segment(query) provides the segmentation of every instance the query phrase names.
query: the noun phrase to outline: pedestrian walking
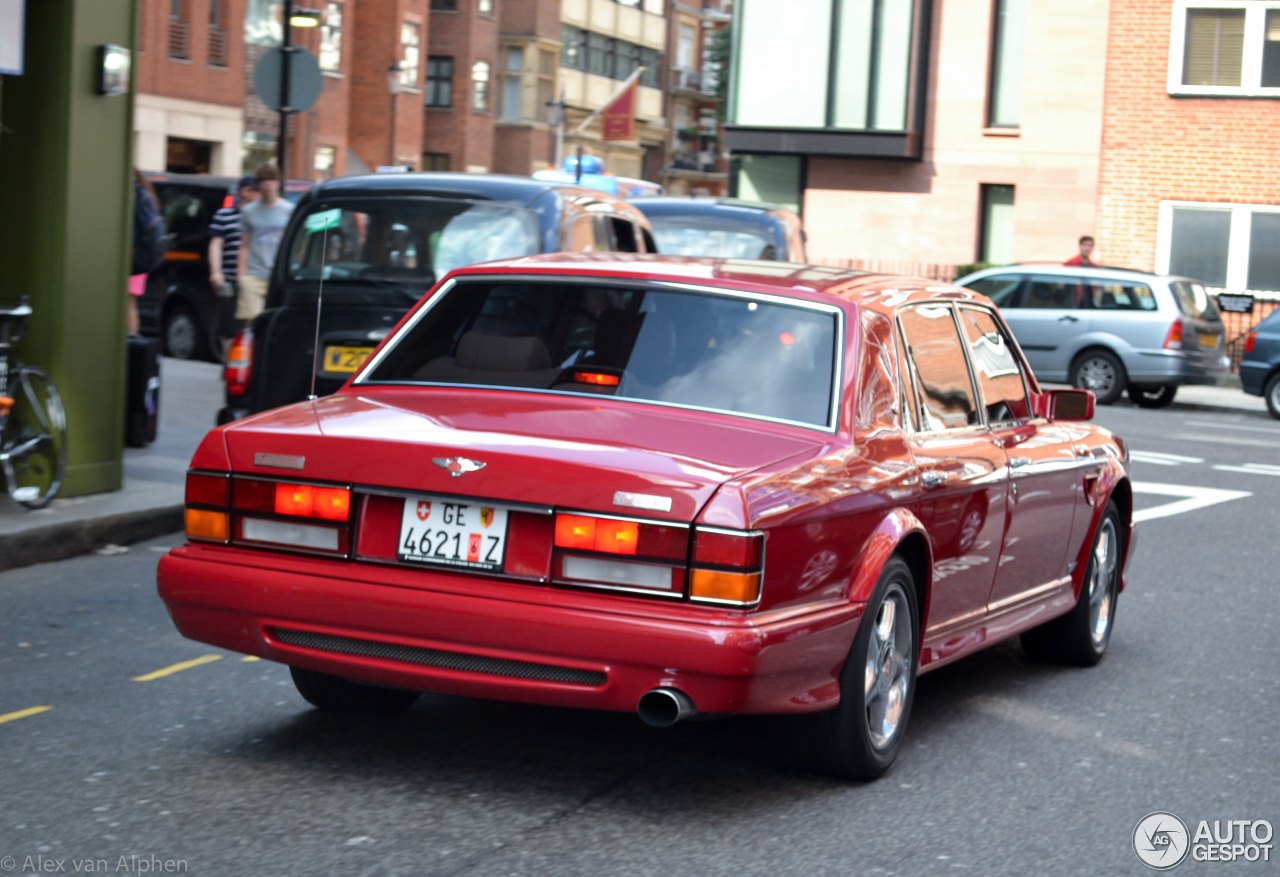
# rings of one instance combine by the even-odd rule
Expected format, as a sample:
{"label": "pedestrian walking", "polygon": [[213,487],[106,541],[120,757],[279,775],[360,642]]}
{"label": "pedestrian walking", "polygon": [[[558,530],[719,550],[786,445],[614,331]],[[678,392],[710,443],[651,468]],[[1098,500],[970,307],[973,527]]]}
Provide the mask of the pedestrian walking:
{"label": "pedestrian walking", "polygon": [[1062,263],[1065,265],[1092,267],[1096,264],[1091,260],[1091,256],[1095,243],[1093,236],[1086,235],[1079,238],[1078,245],[1079,249],[1078,254]]}
{"label": "pedestrian walking", "polygon": [[248,325],[264,308],[270,275],[284,231],[294,208],[293,204],[281,197],[282,183],[279,168],[269,162],[258,169],[256,176],[259,199],[243,207],[240,212],[239,288],[237,298],[236,319]]}
{"label": "pedestrian walking", "polygon": [[148,274],[162,264],[167,247],[166,228],[155,191],[148,181],[135,166],[133,173],[134,181],[134,222],[132,242],[132,258],[128,286],[127,331],[131,334],[137,334],[140,326],[136,299],[145,293]]}
{"label": "pedestrian walking", "polygon": [[235,316],[237,305],[240,241],[240,209],[258,199],[257,178],[246,175],[239,180],[233,202],[215,213],[210,224],[208,255],[210,284],[218,297],[218,336],[221,348],[221,355],[224,360],[231,341],[237,330]]}

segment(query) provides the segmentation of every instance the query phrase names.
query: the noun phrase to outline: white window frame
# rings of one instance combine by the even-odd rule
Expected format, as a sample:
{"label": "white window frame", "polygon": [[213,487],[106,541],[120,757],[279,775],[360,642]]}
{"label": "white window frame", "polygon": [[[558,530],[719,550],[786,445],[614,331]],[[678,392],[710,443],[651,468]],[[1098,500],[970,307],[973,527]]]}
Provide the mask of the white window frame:
{"label": "white window frame", "polygon": [[[1167,85],[1167,92],[1172,95],[1192,95],[1270,97],[1280,97],[1280,87],[1261,88],[1262,61],[1266,12],[1280,9],[1280,0],[1174,0]],[[1187,14],[1189,9],[1245,10],[1245,27],[1240,86],[1195,86],[1182,84],[1185,48]]]}
{"label": "white window frame", "polygon": [[1280,205],[1256,204],[1244,204],[1227,202],[1162,201],[1159,205],[1156,258],[1156,273],[1168,274],[1171,260],[1172,214],[1175,208],[1189,208],[1231,213],[1226,280],[1226,287],[1205,287],[1212,292],[1247,293],[1268,300],[1280,299],[1280,291],[1249,291],[1247,285],[1250,248],[1251,216],[1255,213],[1280,213]]}

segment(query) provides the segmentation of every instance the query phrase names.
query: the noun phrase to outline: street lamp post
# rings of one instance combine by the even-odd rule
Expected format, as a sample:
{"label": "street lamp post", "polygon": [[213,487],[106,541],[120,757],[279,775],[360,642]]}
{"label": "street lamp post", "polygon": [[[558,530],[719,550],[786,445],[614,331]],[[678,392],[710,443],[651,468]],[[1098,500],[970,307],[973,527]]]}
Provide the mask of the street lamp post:
{"label": "street lamp post", "polygon": [[293,0],[283,0],[282,42],[281,47],[282,53],[279,137],[277,147],[277,161],[282,181],[286,178],[288,127],[288,117],[297,111],[291,104],[291,73],[293,54],[299,50],[292,42],[292,27],[318,27],[321,12],[315,9],[295,8]]}
{"label": "street lamp post", "polygon": [[396,61],[388,69],[388,86],[391,97],[389,159],[388,166],[395,166],[397,162],[396,145],[398,99],[402,88],[400,76],[403,68]]}

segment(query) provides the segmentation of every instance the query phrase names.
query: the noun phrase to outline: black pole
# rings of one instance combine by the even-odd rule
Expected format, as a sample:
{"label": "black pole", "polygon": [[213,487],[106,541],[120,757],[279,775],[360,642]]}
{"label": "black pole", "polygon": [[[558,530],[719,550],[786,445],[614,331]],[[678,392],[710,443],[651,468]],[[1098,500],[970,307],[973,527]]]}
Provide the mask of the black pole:
{"label": "black pole", "polygon": [[290,90],[290,74],[294,49],[291,38],[291,20],[293,12],[293,0],[284,0],[283,7],[282,69],[281,74],[280,115],[277,159],[281,180],[281,190],[283,194],[286,174],[288,123],[288,115],[294,111],[289,104]]}

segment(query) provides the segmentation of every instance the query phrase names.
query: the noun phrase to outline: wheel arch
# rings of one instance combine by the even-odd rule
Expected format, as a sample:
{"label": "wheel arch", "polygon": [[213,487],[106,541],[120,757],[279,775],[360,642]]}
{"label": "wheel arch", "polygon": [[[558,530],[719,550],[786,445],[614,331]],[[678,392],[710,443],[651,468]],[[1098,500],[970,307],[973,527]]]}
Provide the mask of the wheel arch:
{"label": "wheel arch", "polygon": [[865,541],[856,559],[854,574],[850,583],[847,596],[852,602],[867,603],[886,564],[895,556],[901,557],[911,571],[914,583],[921,642],[931,591],[932,550],[923,525],[912,512],[904,508],[897,508],[888,513]]}
{"label": "wheel arch", "polygon": [[1114,343],[1110,343],[1110,339],[1103,340],[1095,336],[1089,338],[1071,355],[1068,366],[1068,374],[1074,371],[1080,360],[1088,354],[1097,351],[1106,353],[1115,357],[1124,371],[1127,381],[1128,373],[1128,367],[1125,363],[1125,355]]}

